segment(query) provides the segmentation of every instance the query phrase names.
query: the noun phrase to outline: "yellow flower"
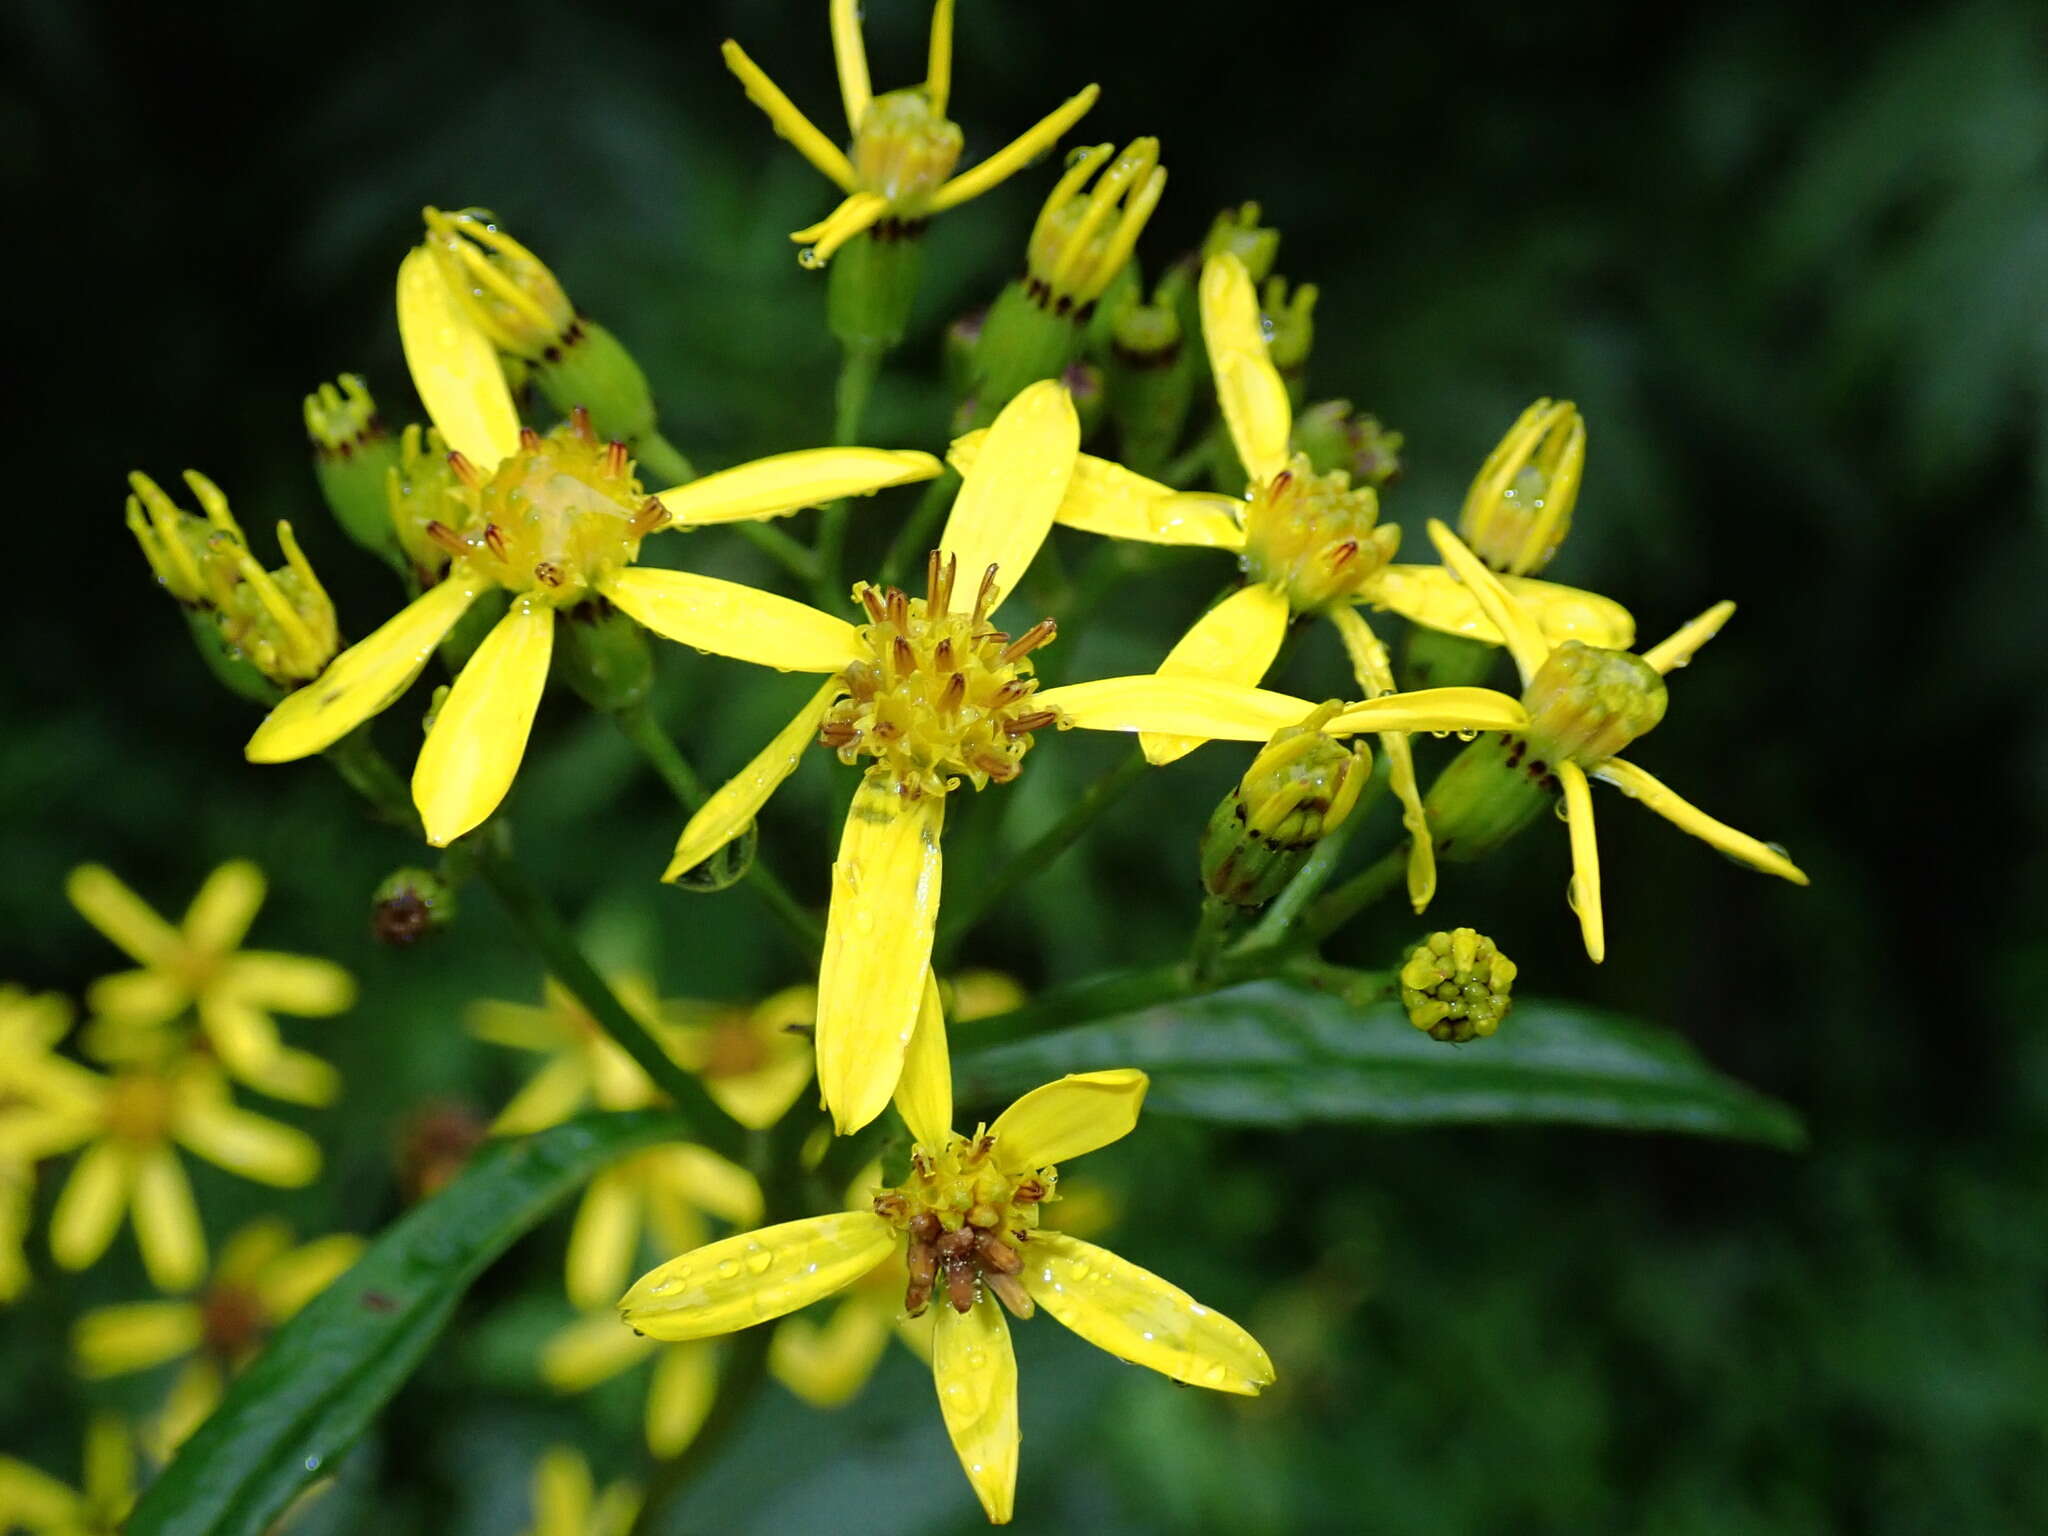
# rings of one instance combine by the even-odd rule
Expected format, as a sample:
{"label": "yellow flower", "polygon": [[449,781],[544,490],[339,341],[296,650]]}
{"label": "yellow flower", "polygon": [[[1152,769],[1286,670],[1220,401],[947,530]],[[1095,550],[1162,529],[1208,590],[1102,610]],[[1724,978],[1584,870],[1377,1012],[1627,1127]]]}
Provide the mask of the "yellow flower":
{"label": "yellow flower", "polygon": [[918,227],[928,218],[992,189],[1045,151],[1094,104],[1099,88],[1091,84],[1002,150],[959,175],[952,174],[964,144],[960,128],[946,117],[952,66],[953,0],[938,0],[933,12],[927,75],[923,85],[873,95],[856,0],[831,0],[830,15],[834,51],[851,145],[843,152],[800,112],[734,40],[724,42],[725,62],[780,135],[847,196],[827,218],[790,236],[803,246],[798,259],[806,267],[823,267],[844,243],[875,225]]}
{"label": "yellow flower", "polygon": [[125,1422],[117,1414],[95,1413],[88,1423],[85,1440],[82,1487],[77,1490],[16,1458],[0,1455],[0,1531],[27,1533],[31,1536],[119,1536],[137,1494],[134,1438]]}
{"label": "yellow flower", "polygon": [[[19,1191],[25,1200],[34,1162],[70,1150],[86,1138],[90,1130],[79,1120],[75,1064],[53,1054],[72,1022],[70,1002],[55,994],[31,994],[16,985],[0,985],[0,1169],[9,1170],[6,1185],[10,1199]],[[15,1264],[6,1262],[8,1271],[25,1280]],[[0,1241],[0,1255],[8,1252],[8,1244]],[[0,1285],[0,1300],[10,1294]]]}
{"label": "yellow flower", "polygon": [[[705,1212],[739,1226],[760,1219],[759,1187],[747,1172],[700,1145],[677,1143],[654,1147],[611,1165],[589,1181],[574,1219],[565,1265],[569,1300],[583,1309],[602,1307],[615,1297],[638,1257],[643,1228],[651,1227],[661,1248],[688,1247],[705,1240]],[[509,1103],[491,1128],[498,1135],[528,1134],[559,1123],[587,1106],[616,1111],[649,1107],[665,1101],[643,1070],[597,1025],[566,990],[550,979],[545,1008],[490,1001],[471,1006],[469,1031],[496,1044],[547,1054],[550,1060]],[[614,989],[632,1015],[683,1064],[674,1042],[685,1030],[669,1020],[644,979],[626,974],[612,978]]]}
{"label": "yellow flower", "polygon": [[273,710],[246,745],[251,762],[283,762],[320,752],[398,699],[472,602],[494,585],[513,594],[509,608],[463,668],[432,721],[411,784],[429,843],[442,847],[483,822],[502,800],[517,773],[548,673],[558,612],[606,598],[652,629],[667,604],[703,606],[751,589],[685,572],[634,567],[644,535],[659,529],[758,519],[933,476],[940,466],[926,453],[857,448],[812,449],[756,460],[650,497],[643,492],[624,444],[600,442],[581,408],[547,436],[521,426],[490,334],[480,327],[473,304],[450,284],[446,257],[420,246],[405,257],[398,278],[398,323],[414,383],[438,431],[453,451],[446,517],[424,527],[452,558],[446,577]]}
{"label": "yellow flower", "polygon": [[670,1025],[666,1038],[671,1054],[702,1081],[715,1102],[738,1123],[757,1130],[772,1126],[802,1094],[814,1071],[807,1031],[816,1018],[816,990],[808,985],[788,988],[757,1004],[732,1006],[680,1001],[666,1004],[665,1012]]}
{"label": "yellow flower", "polygon": [[111,1064],[145,1061],[177,1053],[183,1037],[172,1026],[191,1013],[211,1049],[235,1079],[274,1097],[315,1106],[333,1101],[340,1078],[326,1061],[281,1044],[271,1010],[307,1017],[338,1015],[354,1004],[354,984],[346,970],[324,959],[239,947],[265,897],[263,872],[251,862],[236,859],[214,869],[176,927],[158,915],[113,873],[100,865],[79,865],[67,879],[67,896],[83,917],[139,964],[137,968],[97,980],[87,991],[86,1002],[96,1017],[85,1041],[94,1055]]}
{"label": "yellow flower", "polygon": [[151,1282],[164,1291],[183,1291],[197,1284],[206,1267],[205,1233],[177,1147],[248,1179],[278,1187],[302,1187],[318,1176],[320,1148],[304,1133],[234,1105],[226,1080],[209,1059],[191,1053],[123,1067],[106,1077],[54,1056],[42,1064],[41,1099],[85,1145],[51,1214],[49,1247],[62,1268],[84,1269],[104,1254],[125,1214],[130,1216]]}
{"label": "yellow flower", "polygon": [[1734,859],[1803,886],[1808,878],[1784,853],[1706,815],[1642,769],[1614,755],[1660,722],[1666,706],[1664,675],[1687,664],[1734,612],[1734,604],[1723,601],[1642,654],[1549,637],[1530,608],[1442,523],[1432,519],[1428,529],[1449,568],[1466,583],[1504,637],[1523,683],[1528,725],[1510,734],[1505,765],[1541,790],[1561,789],[1575,867],[1570,900],[1579,917],[1587,953],[1596,963],[1605,957],[1604,916],[1589,777],[1600,779]]}
{"label": "yellow flower", "polygon": [[[1198,292],[1204,333],[1223,419],[1250,481],[1243,500],[1178,492],[1105,461],[1082,455],[1058,514],[1059,522],[1108,536],[1155,543],[1223,548],[1238,553],[1248,583],[1205,614],[1170,651],[1159,672],[1253,684],[1265,677],[1296,615],[1326,616],[1339,630],[1360,689],[1368,700],[1394,693],[1395,681],[1383,646],[1357,611],[1360,602],[1391,609],[1414,621],[1495,644],[1501,641],[1469,594],[1441,567],[1391,565],[1400,530],[1378,522],[1377,494],[1371,486],[1353,487],[1345,470],[1316,475],[1304,454],[1291,450],[1292,412],[1285,384],[1271,357],[1258,297],[1244,262],[1223,243],[1205,262]],[[1410,838],[1408,892],[1418,913],[1431,901],[1436,879],[1433,852],[1405,731],[1381,730],[1380,739]],[[1604,643],[1626,644],[1634,632],[1626,611],[1594,595],[1532,582],[1545,620],[1563,635],[1599,635]],[[1151,762],[1170,763],[1201,743],[1176,733],[1152,733],[1142,743]],[[987,449],[979,433],[955,442],[950,457],[964,474]]]}
{"label": "yellow flower", "polygon": [[620,1327],[615,1313],[608,1309],[588,1314],[557,1331],[544,1343],[539,1373],[552,1389],[568,1395],[587,1391],[653,1357],[644,1412],[644,1431],[649,1452],[662,1460],[680,1454],[696,1436],[716,1397],[718,1376],[714,1345],[706,1341],[662,1345]]}
{"label": "yellow flower", "polygon": [[92,1309],[77,1320],[71,1337],[75,1367],[86,1379],[99,1379],[152,1369],[178,1359],[185,1361],[169,1394],[150,1450],[165,1460],[219,1404],[227,1379],[245,1367],[261,1350],[271,1334],[357,1260],[365,1244],[357,1236],[338,1234],[295,1247],[288,1224],[268,1216],[248,1224],[227,1240],[203,1291],[191,1299],[143,1302]]}
{"label": "yellow flower", "polygon": [[[1487,458],[1467,491],[1458,528],[1464,542],[1494,571],[1523,578],[1547,566],[1568,534],[1583,471],[1586,429],[1573,403],[1542,399],[1527,407]],[[1627,639],[1612,642],[1625,647]]]}
{"label": "yellow flower", "polygon": [[523,1536],[627,1536],[639,1511],[641,1496],[635,1485],[619,1480],[598,1494],[587,1461],[581,1452],[563,1445],[548,1448],[536,1466],[532,1486],[533,1522]]}
{"label": "yellow flower", "polygon": [[1040,1225],[1041,1208],[1056,1197],[1058,1164],[1113,1142],[1133,1129],[1147,1085],[1145,1074],[1127,1069],[1074,1075],[1032,1091],[970,1137],[952,1132],[950,1080],[935,984],[898,1102],[915,1140],[910,1178],[860,1208],[740,1234],[673,1260],[642,1277],[619,1303],[626,1323],[657,1340],[701,1340],[783,1316],[853,1286],[881,1266],[902,1260],[905,1310],[919,1314],[936,1297],[931,1357],[942,1415],[960,1461],[992,1523],[1011,1518],[1019,1443],[1015,1358],[1002,1308],[1027,1319],[1041,1306],[1071,1330],[1117,1357],[1150,1367],[1183,1384],[1254,1396],[1275,1377],[1265,1350],[1243,1329],[1164,1280],[1100,1248]]}
{"label": "yellow flower", "polygon": [[[831,674],[794,720],[743,770],[710,798],[684,829],[665,878],[676,879],[742,832],[796,765],[813,735],[848,765],[873,758],[853,799],[834,868],[816,1027],[818,1074],[826,1103],[843,1133],[869,1123],[888,1103],[916,1019],[941,893],[941,835],[947,797],[965,778],[978,789],[1017,778],[1038,729],[1079,727],[1261,742],[1311,711],[1306,701],[1209,677],[1147,675],[1106,679],[1038,692],[1028,654],[1055,636],[1050,618],[1012,635],[991,622],[1047,537],[1077,460],[1078,420],[1065,388],[1047,379],[1021,390],[988,431],[978,461],[967,473],[928,571],[925,599],[860,583],[854,590],[869,622],[860,626],[781,597],[749,592],[744,606],[726,597],[693,610],[677,603],[652,627],[694,647],[785,670]],[[1504,714],[1491,707],[1479,718],[1454,717],[1446,728],[1482,728]],[[1329,728],[1359,729],[1372,712],[1352,709]],[[1516,721],[1520,707],[1499,699]]]}

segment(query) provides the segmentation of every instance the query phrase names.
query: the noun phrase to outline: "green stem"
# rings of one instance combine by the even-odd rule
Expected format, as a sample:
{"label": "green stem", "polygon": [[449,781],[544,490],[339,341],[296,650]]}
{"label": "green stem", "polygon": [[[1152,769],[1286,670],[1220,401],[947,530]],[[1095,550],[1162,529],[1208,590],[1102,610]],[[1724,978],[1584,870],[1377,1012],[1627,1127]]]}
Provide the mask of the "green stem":
{"label": "green stem", "polygon": [[650,430],[643,434],[631,445],[644,483],[652,483],[664,489],[684,484],[696,478],[696,472],[688,459],[657,430]]}
{"label": "green stem", "polygon": [[1405,876],[1408,846],[1405,839],[1396,844],[1365,870],[1325,895],[1310,908],[1302,928],[1303,943],[1318,943],[1399,884]]}
{"label": "green stem", "polygon": [[1096,780],[1056,823],[1018,853],[993,879],[972,886],[944,906],[937,952],[947,956],[958,941],[1007,896],[1056,860],[1092,823],[1142,777],[1148,766],[1141,752],[1135,751]]}
{"label": "green stem", "polygon": [[939,519],[950,503],[960,484],[960,475],[949,466],[927,484],[912,512],[900,527],[885,556],[878,580],[882,586],[902,586],[914,563],[936,545],[935,532]]}
{"label": "green stem", "polygon": [[1205,979],[1213,974],[1224,942],[1240,914],[1240,908],[1209,895],[1201,906],[1197,931],[1192,944],[1189,964],[1192,976],[1197,979]]}
{"label": "green stem", "polygon": [[424,830],[407,786],[372,739],[368,721],[328,748],[324,754],[344,782],[372,805],[379,818],[423,840]]}
{"label": "green stem", "polygon": [[818,555],[780,528],[771,523],[756,521],[740,521],[728,525],[759,552],[782,567],[797,581],[811,585],[818,580],[820,564]]}
{"label": "green stem", "polygon": [[[845,344],[835,394],[833,442],[844,447],[858,444],[868,399],[886,349],[874,342],[855,342]],[[844,599],[842,569],[851,502],[844,498],[827,507],[822,514],[816,551],[816,568],[811,579],[818,603],[832,612]]]}

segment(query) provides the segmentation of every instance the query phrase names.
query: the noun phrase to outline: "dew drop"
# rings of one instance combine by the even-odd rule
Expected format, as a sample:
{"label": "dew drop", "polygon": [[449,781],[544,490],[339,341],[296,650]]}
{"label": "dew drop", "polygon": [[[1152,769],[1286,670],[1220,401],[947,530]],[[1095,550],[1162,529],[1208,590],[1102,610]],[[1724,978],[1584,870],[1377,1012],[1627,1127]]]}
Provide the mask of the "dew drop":
{"label": "dew drop", "polygon": [[741,1267],[738,1261],[730,1258],[719,1260],[717,1267],[717,1272],[720,1278],[727,1280],[737,1279],[741,1272]]}
{"label": "dew drop", "polygon": [[757,1275],[765,1274],[774,1264],[774,1253],[766,1247],[758,1244],[750,1247],[745,1260],[745,1266],[750,1273]]}
{"label": "dew drop", "polygon": [[1566,896],[1568,906],[1573,913],[1578,915],[1581,911],[1578,882],[1575,875],[1568,882]]}

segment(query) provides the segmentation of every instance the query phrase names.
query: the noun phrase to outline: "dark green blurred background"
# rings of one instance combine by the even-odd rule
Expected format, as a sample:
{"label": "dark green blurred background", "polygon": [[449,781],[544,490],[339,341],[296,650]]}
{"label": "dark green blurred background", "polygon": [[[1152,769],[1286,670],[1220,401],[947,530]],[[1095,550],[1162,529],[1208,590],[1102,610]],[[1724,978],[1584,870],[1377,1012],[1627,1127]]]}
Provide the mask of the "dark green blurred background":
{"label": "dark green blurred background", "polygon": [[[1860,15],[1747,3],[1687,16],[1597,0],[1298,14],[1288,8],[963,0],[954,105],[977,155],[1092,78],[1105,88],[1083,138],[1160,134],[1173,181],[1141,251],[1152,268],[1197,241],[1218,206],[1256,196],[1285,235],[1279,270],[1323,285],[1311,392],[1348,397],[1408,432],[1409,476],[1387,498],[1414,555],[1514,411],[1540,392],[1576,399],[1592,432],[1578,527],[1555,574],[1628,600],[1651,638],[1723,595],[1742,603],[1638,758],[1719,816],[1789,847],[1815,880],[1804,893],[1744,872],[1615,797],[1601,803],[1613,959],[1588,966],[1566,907],[1564,836],[1540,825],[1492,866],[1451,870],[1431,919],[1494,933],[1535,992],[1586,998],[1678,1028],[1720,1066],[1799,1106],[1813,1138],[1805,1156],[1577,1131],[1216,1135],[1166,1120],[1089,1164],[1126,1202],[1117,1246],[1253,1325],[1280,1360],[1282,1387],[1250,1408],[1171,1390],[1040,1327],[1024,1330],[1025,1530],[1978,1531],[2048,1529],[2048,1050],[2043,1037],[2041,599],[2048,506],[2048,73],[2039,7],[1995,3]],[[244,765],[248,712],[212,685],[119,523],[123,472],[205,468],[253,525],[290,515],[358,635],[395,599],[317,510],[299,433],[299,395],[344,368],[364,371],[394,421],[410,417],[389,292],[421,203],[492,205],[648,365],[670,437],[706,467],[824,439],[834,362],[819,280],[797,269],[785,233],[830,208],[831,190],[769,133],[717,61],[729,32],[837,136],[823,4],[592,5],[108,7],[14,0],[0,138],[10,229],[16,490],[10,499],[0,977],[75,992],[116,957],[63,903],[63,871],[95,857],[174,908],[224,856],[257,857],[275,884],[256,942],[337,956],[364,981],[355,1016],[294,1031],[349,1074],[343,1107],[305,1119],[331,1149],[330,1180],[284,1200],[205,1174],[215,1240],[242,1214],[280,1203],[303,1227],[373,1230],[397,1210],[388,1148],[404,1113],[431,1097],[495,1108],[525,1067],[459,1034],[464,999],[535,996],[540,979],[480,890],[445,942],[400,956],[369,944],[366,892],[414,850],[366,821],[321,768]],[[610,1472],[636,1469],[636,1389],[564,1406],[532,1383],[529,1354],[559,1304],[560,1222],[514,1251],[348,1473],[337,1528],[491,1533],[518,1529],[535,1448],[574,1437]],[[744,895],[697,899],[654,885],[678,818],[613,732],[554,698],[509,809],[522,851],[608,954],[654,969],[670,995],[745,997],[798,975]],[[916,1365],[899,1352],[859,1409],[821,1421],[773,1389],[687,1509],[687,1530],[940,1530],[977,1525]],[[1034,984],[1176,951],[1192,918],[1194,833],[1241,758],[1216,748],[1153,778],[973,950]],[[1049,167],[934,225],[917,333],[884,379],[873,440],[938,447],[937,328],[1012,273]],[[78,1421],[51,1412],[74,1308],[142,1293],[127,1238],[109,1262],[0,1316],[0,1443],[69,1474]],[[708,773],[748,757],[805,686],[671,652],[662,711]],[[1217,567],[1191,554],[1062,649],[1069,676],[1150,666],[1215,585]],[[808,897],[823,897],[831,773],[809,764],[764,826],[764,848]],[[1074,738],[1032,759],[1006,827],[1040,825],[1120,749]],[[908,84],[922,66],[923,5],[871,0],[877,84]],[[1359,926],[1333,953],[1378,965],[1416,926],[1394,915]],[[1306,646],[1285,680],[1304,693],[1336,692],[1340,658]],[[709,532],[692,563],[764,577],[738,540]],[[860,511],[871,551],[908,507],[907,495]]]}

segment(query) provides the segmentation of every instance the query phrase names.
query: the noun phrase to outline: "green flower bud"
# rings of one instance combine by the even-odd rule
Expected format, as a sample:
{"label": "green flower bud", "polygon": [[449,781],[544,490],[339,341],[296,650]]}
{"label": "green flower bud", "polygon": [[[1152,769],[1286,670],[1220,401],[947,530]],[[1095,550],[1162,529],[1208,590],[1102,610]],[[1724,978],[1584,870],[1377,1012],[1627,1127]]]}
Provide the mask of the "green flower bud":
{"label": "green flower bud", "polygon": [[1496,571],[1519,576],[1535,574],[1548,564],[1568,533],[1583,471],[1586,442],[1585,427],[1573,403],[1538,399],[1522,414],[1488,457],[1469,488],[1459,520],[1459,533],[1477,556]]}
{"label": "green flower bud", "polygon": [[454,887],[431,871],[409,866],[396,871],[379,884],[372,896],[371,932],[377,941],[392,948],[406,949],[446,928],[454,921],[457,911]]}
{"label": "green flower bud", "polygon": [[599,597],[562,611],[558,634],[564,643],[560,653],[564,678],[591,707],[609,714],[643,705],[651,689],[655,670],[644,629]]}
{"label": "green flower bud", "polygon": [[1117,427],[1123,462],[1142,473],[1153,473],[1167,462],[1182,434],[1204,366],[1199,346],[1189,346],[1180,307],[1189,290],[1188,268],[1175,265],[1160,282],[1149,302],[1132,302],[1118,309],[1111,324],[1106,369],[1107,411]]}
{"label": "green flower bud", "polygon": [[828,285],[828,324],[835,337],[848,349],[889,350],[899,343],[904,333],[921,274],[923,222],[885,220],[850,240],[830,262]]}
{"label": "green flower bud", "polygon": [[1262,906],[1286,886],[1319,841],[1342,824],[1354,808],[1370,774],[1370,752],[1361,740],[1347,746],[1323,733],[1322,726],[1343,707],[1333,701],[1320,706],[1303,723],[1280,730],[1260,752],[1238,785],[1216,806],[1201,842],[1201,865],[1205,889],[1219,901],[1247,909]]}
{"label": "green flower bud", "polygon": [[1400,453],[1406,439],[1403,433],[1387,428],[1372,414],[1356,413],[1348,400],[1330,400],[1307,407],[1296,418],[1293,437],[1295,448],[1306,454],[1318,475],[1342,469],[1358,484],[1382,488],[1399,479],[1403,469]]}
{"label": "green flower bud", "polygon": [[1254,283],[1264,282],[1276,259],[1281,237],[1277,230],[1260,226],[1261,204],[1249,201],[1236,208],[1218,213],[1203,244],[1200,255],[1203,261],[1226,250],[1237,254]]}
{"label": "green flower bud", "polygon": [[1669,701],[1664,679],[1647,661],[1633,653],[1591,646],[1569,639],[1554,649],[1524,690],[1523,701],[1531,720],[1525,735],[1533,752],[1554,762],[1562,757],[1590,766],[1616,754],[1661,721]]}
{"label": "green flower bud", "polygon": [[452,559],[448,547],[428,532],[430,525],[460,522],[460,509],[451,509],[451,494],[459,483],[449,463],[447,445],[436,428],[410,424],[401,433],[396,463],[386,469],[384,484],[385,517],[416,585],[421,589],[436,584]]}
{"label": "green flower bud", "polygon": [[1068,390],[1079,420],[1081,438],[1084,442],[1100,425],[1105,411],[1105,390],[1102,370],[1085,359],[1070,365],[1060,377]]}
{"label": "green flower bud", "polygon": [[988,307],[982,306],[956,317],[947,327],[942,339],[942,359],[949,396],[956,400],[964,399],[971,392],[973,361],[988,315]]}
{"label": "green flower bud", "polygon": [[1014,280],[999,293],[981,330],[971,367],[974,426],[987,426],[1022,389],[1039,380],[1059,377],[1080,351],[1080,333],[1070,313],[1056,313],[1034,298],[1026,283]]}
{"label": "green flower bud", "polygon": [[1459,1043],[1492,1036],[1511,1007],[1511,991],[1518,967],[1497,949],[1493,941],[1468,927],[1430,935],[1412,952],[1400,972],[1402,999],[1412,1025],[1440,1042]]}
{"label": "green flower bud", "polygon": [[1269,355],[1274,366],[1288,383],[1291,395],[1300,395],[1300,384],[1313,344],[1313,311],[1320,293],[1315,284],[1302,284],[1289,296],[1286,280],[1276,275],[1265,283],[1260,308],[1269,327]]}
{"label": "green flower bud", "polygon": [[1527,742],[1518,734],[1489,733],[1468,744],[1440,773],[1425,796],[1424,810],[1435,839],[1435,855],[1442,862],[1474,862],[1492,852],[1533,821],[1547,807],[1555,803],[1557,787],[1550,762],[1530,750]]}
{"label": "green flower bud", "polygon": [[358,545],[396,567],[400,558],[386,502],[386,480],[400,460],[400,449],[386,431],[361,377],[344,373],[336,384],[324,383],[303,401],[303,416],[313,452],[314,473],[324,501],[346,534]]}
{"label": "green flower bud", "polygon": [[533,362],[535,382],[551,404],[566,417],[579,404],[587,410],[594,430],[602,437],[635,445],[655,428],[655,410],[646,376],[634,358],[607,328],[579,314],[555,341],[547,345]]}

